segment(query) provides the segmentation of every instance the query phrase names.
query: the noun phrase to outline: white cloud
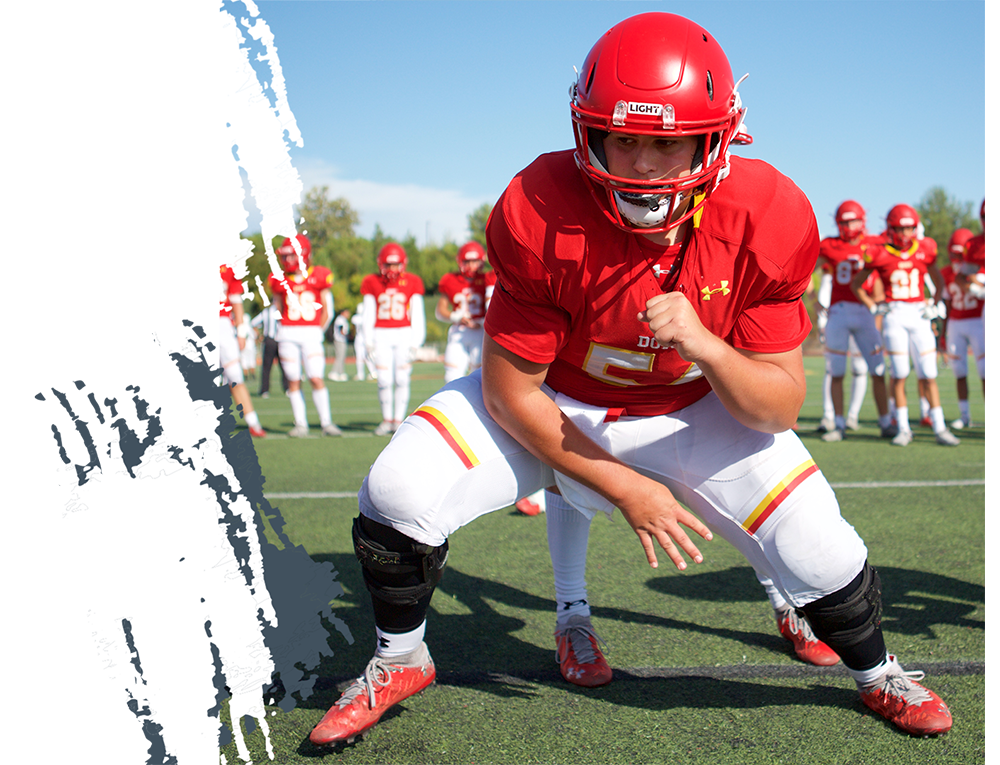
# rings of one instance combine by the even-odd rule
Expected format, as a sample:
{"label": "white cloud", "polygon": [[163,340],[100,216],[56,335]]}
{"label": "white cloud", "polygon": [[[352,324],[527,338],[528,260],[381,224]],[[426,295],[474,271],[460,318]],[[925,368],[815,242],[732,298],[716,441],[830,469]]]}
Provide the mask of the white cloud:
{"label": "white cloud", "polygon": [[[299,162],[297,168],[306,191],[316,186],[328,186],[330,198],[345,197],[361,220],[356,232],[362,237],[371,237],[377,223],[387,236],[401,239],[412,233],[419,245],[449,241],[460,243],[469,238],[468,215],[484,203],[494,203],[493,199],[468,197],[457,191],[409,184],[383,184],[362,179],[349,180],[338,177],[336,168],[318,160],[305,163]],[[260,216],[253,207],[252,199],[248,198],[247,205],[251,211],[248,231],[260,231]]]}

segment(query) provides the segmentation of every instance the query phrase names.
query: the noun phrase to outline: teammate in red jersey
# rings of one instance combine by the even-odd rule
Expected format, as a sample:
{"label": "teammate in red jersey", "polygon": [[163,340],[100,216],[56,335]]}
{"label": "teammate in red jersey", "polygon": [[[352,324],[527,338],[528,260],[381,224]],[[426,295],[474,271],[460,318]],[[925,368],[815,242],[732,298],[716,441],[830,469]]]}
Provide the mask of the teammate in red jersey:
{"label": "teammate in red jersey", "polygon": [[511,182],[490,215],[486,244],[499,279],[487,317],[482,370],[447,384],[402,424],[363,482],[353,539],[374,609],[377,645],[373,660],[310,734],[314,744],[353,739],[376,723],[389,707],[432,683],[436,670],[423,639],[426,611],[447,559],[447,537],[462,525],[545,486],[556,486],[546,513],[558,608],[556,642],[563,677],[580,685],[599,685],[612,679],[590,622],[584,572],[590,520],[617,507],[636,533],[650,565],[657,566],[657,544],[680,571],[704,558],[682,526],[709,541],[715,533],[732,543],[842,660],[858,684],[863,702],[910,733],[940,733],[952,725],[946,705],[887,654],[881,631],[881,584],[862,540],[841,516],[834,492],[792,430],[806,389],[800,344],[812,328],[800,298],[815,266],[819,242],[815,216],[807,199],[790,180],[762,161],[730,159],[730,145],[752,140],[742,127],[744,111],[726,55],[706,30],[677,15],[649,12],[623,21],[601,37],[584,62],[570,102],[577,149],[542,155]]}
{"label": "teammate in red jersey", "polygon": [[282,315],[277,337],[279,359],[288,381],[288,394],[292,407],[294,426],[287,434],[294,438],[306,437],[309,433],[304,396],[301,385],[303,369],[311,385],[313,402],[319,416],[322,435],[339,436],[343,433],[332,421],[329,394],[324,382],[325,356],[323,333],[333,317],[332,283],[333,275],[326,267],[311,265],[311,243],[305,235],[299,234],[294,239],[286,238],[276,253],[283,271],[283,276],[270,275],[270,284],[276,305]]}
{"label": "teammate in red jersey", "polygon": [[[855,201],[847,200],[838,207],[835,216],[840,236],[826,238],[820,243],[819,262],[832,274],[832,288],[825,335],[827,372],[831,379],[831,393],[835,416],[835,427],[822,435],[823,441],[839,441],[843,439],[847,426],[844,410],[844,377],[846,370],[850,339],[854,340],[872,378],[872,389],[879,417],[879,423],[883,437],[896,436],[888,408],[884,376],[885,368],[882,339],[871,313],[857,298],[851,290],[853,276],[863,268],[863,250],[866,239],[874,240],[866,235],[864,209]],[[873,275],[868,282],[876,281]]]}
{"label": "teammate in red jersey", "polygon": [[219,341],[220,361],[225,381],[229,386],[234,401],[241,410],[244,419],[252,436],[261,438],[266,436],[255,411],[244,378],[241,360],[241,354],[247,342],[247,337],[244,320],[243,293],[243,286],[230,266],[224,264],[219,267],[223,285],[222,296],[220,300],[220,328]]}
{"label": "teammate in red jersey", "polygon": [[[917,354],[930,408],[929,415],[938,444],[955,447],[961,442],[947,429],[937,385],[937,342],[930,321],[938,315],[936,301],[925,297],[924,275],[929,275],[934,285],[934,294],[939,297],[944,294],[941,274],[935,262],[937,253],[933,240],[915,238],[920,215],[910,205],[898,204],[891,209],[887,217],[887,240],[864,249],[865,264],[851,282],[851,288],[862,303],[874,313],[883,313],[883,338],[890,357],[895,413],[899,432],[892,440],[893,445],[906,446],[913,440],[909,421],[905,385],[910,369],[910,355],[911,343]],[[876,303],[861,287],[872,272],[877,272],[885,285],[887,302]]]}
{"label": "teammate in red jersey", "polygon": [[439,298],[435,311],[437,320],[450,324],[444,358],[444,381],[450,382],[481,367],[481,354],[484,335],[483,323],[496,280],[496,272],[484,270],[486,255],[484,248],[477,242],[473,241],[462,245],[457,254],[458,271],[445,274],[438,284]]}
{"label": "teammate in red jersey", "polygon": [[410,393],[410,377],[417,350],[424,342],[426,335],[426,324],[423,305],[424,285],[419,276],[406,272],[407,257],[404,248],[394,241],[382,246],[377,258],[379,273],[366,276],[362,282],[360,291],[363,297],[363,329],[368,355],[374,362],[380,404],[383,420],[374,430],[375,435],[388,435],[396,431],[408,412]]}
{"label": "teammate in red jersey", "polygon": [[[966,243],[962,259],[962,267],[956,276],[956,280],[961,288],[981,300],[985,301],[985,285],[986,281],[985,266],[985,200],[983,200],[980,211],[980,218],[984,232],[970,238]],[[984,302],[983,317],[985,323],[985,304]]]}
{"label": "teammate in red jersey", "polygon": [[952,428],[959,429],[971,427],[972,423],[969,401],[968,382],[968,356],[970,349],[974,356],[977,369],[985,394],[985,324],[983,318],[984,301],[968,290],[968,280],[964,290],[957,279],[964,265],[963,259],[968,241],[973,237],[972,231],[963,228],[955,231],[949,241],[948,250],[950,264],[941,269],[946,292],[947,316],[945,333],[947,354],[955,377],[960,417],[950,424]]}

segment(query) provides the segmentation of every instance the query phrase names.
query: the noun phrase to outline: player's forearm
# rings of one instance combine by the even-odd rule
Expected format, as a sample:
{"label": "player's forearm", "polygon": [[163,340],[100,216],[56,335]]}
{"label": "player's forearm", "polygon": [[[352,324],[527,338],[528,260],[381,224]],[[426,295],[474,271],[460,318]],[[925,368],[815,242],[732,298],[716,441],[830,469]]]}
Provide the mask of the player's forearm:
{"label": "player's forearm", "polygon": [[621,506],[625,497],[632,495],[645,480],[584,435],[540,388],[546,367],[527,363],[512,356],[487,337],[484,343],[483,368],[483,396],[487,410],[497,423],[536,457],[554,469],[601,494],[616,506]]}
{"label": "player's forearm", "polygon": [[696,362],[722,403],[733,417],[745,426],[761,432],[776,433],[793,428],[805,397],[805,374],[797,375],[796,364],[801,368],[801,357],[798,350],[784,354],[755,354],[736,350],[717,337],[704,356]]}

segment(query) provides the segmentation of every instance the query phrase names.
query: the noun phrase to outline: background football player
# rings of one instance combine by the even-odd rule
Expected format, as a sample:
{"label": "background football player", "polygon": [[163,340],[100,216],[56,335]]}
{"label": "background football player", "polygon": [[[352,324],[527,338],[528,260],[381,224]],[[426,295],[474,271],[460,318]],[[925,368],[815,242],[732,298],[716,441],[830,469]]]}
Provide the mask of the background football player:
{"label": "background football player", "polygon": [[363,334],[367,345],[366,352],[375,366],[382,421],[374,431],[375,435],[388,435],[394,433],[408,413],[412,364],[416,357],[417,349],[424,343],[426,336],[426,323],[423,305],[424,285],[419,276],[406,272],[407,257],[404,248],[395,242],[389,242],[382,247],[377,257],[379,272],[365,277],[360,290],[363,297]]}
{"label": "background football player", "polygon": [[[825,441],[841,441],[848,426],[844,413],[844,381],[851,339],[872,378],[872,390],[878,413],[882,437],[894,437],[896,433],[889,410],[884,376],[885,366],[882,339],[870,310],[859,301],[851,289],[852,277],[863,268],[863,250],[866,237],[864,209],[855,200],[847,200],[838,207],[835,216],[840,235],[824,239],[820,244],[819,261],[832,276],[830,303],[825,333],[826,372],[830,377],[830,391],[834,412],[834,428],[820,436]],[[873,273],[864,287],[865,291],[881,290],[881,283],[875,284],[877,278]],[[855,427],[859,402],[851,400],[853,405],[858,407],[853,413]]]}
{"label": "background football player", "polygon": [[234,401],[242,410],[242,415],[252,436],[262,438],[266,435],[252,404],[250,395],[244,380],[241,358],[241,353],[247,343],[247,335],[244,322],[243,287],[232,268],[224,264],[220,268],[220,275],[223,283],[220,304],[220,321],[219,344],[220,360],[225,382],[229,387]]}
{"label": "background football player", "polygon": [[[851,288],[859,301],[872,311],[884,314],[882,332],[890,360],[896,421],[900,432],[892,439],[892,445],[907,446],[912,440],[912,430],[909,422],[905,386],[910,370],[910,350],[911,342],[919,356],[919,363],[930,408],[929,415],[938,444],[955,447],[961,442],[947,428],[942,410],[937,382],[937,340],[930,321],[938,315],[936,300],[925,295],[924,277],[929,274],[938,296],[943,295],[943,283],[940,271],[935,263],[937,252],[930,238],[918,239],[916,235],[919,215],[910,205],[900,204],[892,207],[887,216],[887,235],[885,241],[865,248],[864,265],[851,282]],[[885,287],[886,301],[878,303],[861,288],[872,272],[877,272]]]}
{"label": "background football player", "polygon": [[437,285],[440,295],[435,311],[437,320],[450,323],[444,357],[444,379],[446,383],[465,375],[481,366],[481,356],[484,333],[483,323],[496,280],[495,272],[483,270],[486,264],[485,250],[478,242],[472,241],[461,246],[456,257],[459,267],[458,271],[445,274]]}
{"label": "background football player", "polygon": [[983,318],[984,301],[968,290],[968,280],[964,290],[956,278],[962,271],[967,243],[974,236],[970,230],[962,228],[953,233],[948,244],[949,265],[941,269],[947,297],[946,337],[948,358],[956,380],[957,395],[960,417],[951,423],[952,428],[959,429],[971,427],[972,423],[968,396],[968,354],[972,351],[985,394],[985,326]]}
{"label": "background football player", "polygon": [[286,238],[276,252],[284,274],[280,278],[272,274],[269,279],[274,301],[281,315],[277,336],[279,360],[288,381],[288,394],[292,409],[294,424],[288,435],[292,437],[306,437],[309,432],[304,395],[301,386],[303,369],[310,382],[313,402],[319,416],[322,435],[341,436],[341,430],[332,423],[329,395],[324,382],[325,352],[323,341],[324,331],[333,317],[332,274],[326,267],[311,265],[311,243],[305,235],[299,234],[294,240]]}

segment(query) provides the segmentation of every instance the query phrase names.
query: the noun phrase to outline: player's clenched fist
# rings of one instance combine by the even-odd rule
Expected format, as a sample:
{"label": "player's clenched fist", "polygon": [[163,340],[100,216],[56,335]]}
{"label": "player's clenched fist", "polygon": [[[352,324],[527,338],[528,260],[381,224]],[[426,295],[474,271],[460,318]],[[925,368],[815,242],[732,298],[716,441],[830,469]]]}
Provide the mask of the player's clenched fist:
{"label": "player's clenched fist", "polygon": [[670,293],[657,295],[647,301],[646,310],[638,315],[639,320],[647,322],[657,341],[663,347],[676,349],[682,358],[687,361],[696,361],[707,349],[707,344],[717,339],[704,327],[691,304],[685,295],[679,292]]}

